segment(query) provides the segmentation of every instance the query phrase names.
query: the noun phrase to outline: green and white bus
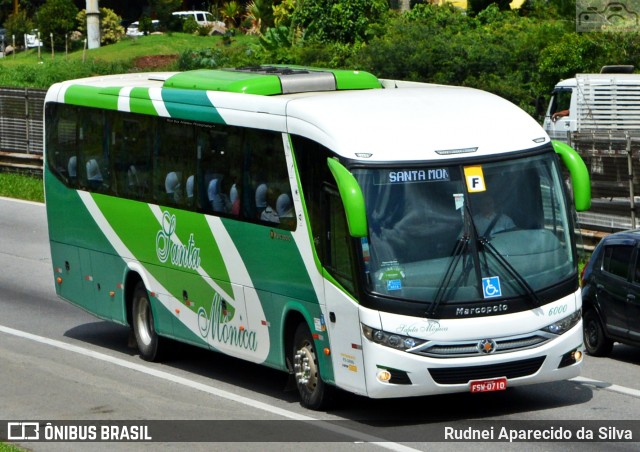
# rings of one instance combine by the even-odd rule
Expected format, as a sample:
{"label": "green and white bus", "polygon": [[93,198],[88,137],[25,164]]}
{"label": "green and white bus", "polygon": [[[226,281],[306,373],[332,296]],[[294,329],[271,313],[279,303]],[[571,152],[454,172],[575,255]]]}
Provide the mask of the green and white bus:
{"label": "green and white bus", "polygon": [[590,205],[589,179],[585,164],[568,145],[554,143],[532,118],[506,100],[479,90],[381,79],[362,71],[270,66],[235,69],[117,75],[74,80],[52,85],[45,103],[45,189],[55,288],[59,296],[103,319],[131,326],[143,360],[160,360],[167,338],[184,342],[292,373],[305,407],[318,410],[331,400],[335,387],[376,399],[469,391],[479,392],[574,377],[580,373],[583,345],[574,215]]}

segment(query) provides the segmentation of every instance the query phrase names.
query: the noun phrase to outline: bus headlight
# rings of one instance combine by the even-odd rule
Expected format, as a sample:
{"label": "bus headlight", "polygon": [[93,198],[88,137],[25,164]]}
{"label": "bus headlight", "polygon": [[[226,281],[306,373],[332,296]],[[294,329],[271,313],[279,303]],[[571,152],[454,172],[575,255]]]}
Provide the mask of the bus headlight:
{"label": "bus headlight", "polygon": [[403,351],[414,348],[426,342],[426,341],[402,335],[389,333],[384,331],[372,328],[363,324],[362,325],[362,330],[364,335],[369,341]]}
{"label": "bus headlight", "polygon": [[554,334],[559,335],[563,334],[569,330],[573,327],[580,321],[581,317],[581,310],[578,310],[569,316],[557,321],[541,330]]}

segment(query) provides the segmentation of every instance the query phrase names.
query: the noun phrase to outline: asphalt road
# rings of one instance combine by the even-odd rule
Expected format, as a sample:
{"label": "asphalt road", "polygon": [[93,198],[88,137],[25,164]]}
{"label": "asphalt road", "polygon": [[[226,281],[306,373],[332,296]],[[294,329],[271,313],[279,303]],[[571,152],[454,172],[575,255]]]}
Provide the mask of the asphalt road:
{"label": "asphalt road", "polygon": [[[56,297],[50,260],[44,205],[0,199],[0,433],[9,422],[49,420],[71,424],[128,421],[150,424],[157,434],[153,442],[74,442],[25,442],[20,444],[32,451],[73,450],[231,450],[386,450],[513,450],[619,450],[637,450],[640,446],[640,349],[617,344],[610,359],[586,357],[582,376],[574,380],[517,388],[490,394],[462,394],[392,400],[371,400],[343,393],[335,408],[327,412],[312,412],[299,407],[296,391],[289,390],[287,375],[267,368],[187,346],[176,345],[166,363],[145,363],[128,344],[129,329],[97,319]],[[509,435],[539,430],[548,435],[563,434],[565,426],[575,436],[578,429],[594,432],[594,442],[492,441],[458,442],[462,435],[493,435],[496,440],[504,430]],[[629,430],[634,442],[608,441]]]}

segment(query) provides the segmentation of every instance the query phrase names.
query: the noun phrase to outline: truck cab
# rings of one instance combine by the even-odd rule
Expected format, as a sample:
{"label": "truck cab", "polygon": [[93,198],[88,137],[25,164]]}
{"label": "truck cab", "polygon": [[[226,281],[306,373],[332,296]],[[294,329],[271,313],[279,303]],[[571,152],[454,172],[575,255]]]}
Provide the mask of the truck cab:
{"label": "truck cab", "polygon": [[576,111],[576,97],[574,93],[577,87],[577,83],[576,78],[571,78],[560,82],[555,86],[544,119],[543,127],[553,141],[569,142],[569,135],[577,130]]}

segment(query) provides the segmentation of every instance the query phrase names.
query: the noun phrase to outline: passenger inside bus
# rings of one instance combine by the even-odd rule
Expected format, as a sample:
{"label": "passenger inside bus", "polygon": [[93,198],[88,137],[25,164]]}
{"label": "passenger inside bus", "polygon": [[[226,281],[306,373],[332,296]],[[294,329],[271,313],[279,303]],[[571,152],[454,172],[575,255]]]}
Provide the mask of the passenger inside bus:
{"label": "passenger inside bus", "polygon": [[223,176],[217,176],[210,181],[207,191],[208,199],[210,203],[211,207],[214,212],[223,213],[228,213],[231,209],[229,198],[222,191]]}
{"label": "passenger inside bus", "polygon": [[237,216],[240,214],[240,197],[238,191],[237,185],[235,182],[231,187],[229,196],[231,205],[231,214]]}
{"label": "passenger inside bus", "polygon": [[[265,200],[264,202],[265,206],[260,216],[260,220],[274,223],[278,223],[280,222],[278,213],[275,207],[277,201],[275,195],[275,191],[272,187],[266,188]],[[262,185],[266,187],[266,183]]]}
{"label": "passenger inside bus", "polygon": [[134,165],[130,165],[127,171],[127,175],[129,191],[130,193],[134,193],[137,188],[140,185],[137,173],[137,171]]}
{"label": "passenger inside bus", "polygon": [[281,193],[276,202],[276,211],[278,215],[280,224],[285,224],[292,228],[295,223],[295,216],[290,196],[285,193]]}
{"label": "passenger inside bus", "polygon": [[68,164],[68,176],[71,183],[75,183],[75,182],[77,178],[77,157],[72,155],[69,159]]}
{"label": "passenger inside bus", "polygon": [[102,188],[103,182],[103,177],[98,163],[96,159],[90,159],[86,164],[87,180],[89,188],[94,190],[98,190]]}
{"label": "passenger inside bus", "polygon": [[191,207],[193,207],[194,203],[194,185],[195,179],[194,175],[190,175],[187,179],[186,184],[186,189],[187,205]]}
{"label": "passenger inside bus", "polygon": [[167,196],[167,201],[173,204],[178,204],[182,202],[181,187],[179,178],[177,172],[169,172],[166,177],[165,182],[165,188]]}
{"label": "passenger inside bus", "polygon": [[267,192],[268,188],[266,183],[260,183],[256,189],[255,195],[255,199],[256,213],[257,218],[261,218],[263,212],[267,206]]}

